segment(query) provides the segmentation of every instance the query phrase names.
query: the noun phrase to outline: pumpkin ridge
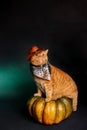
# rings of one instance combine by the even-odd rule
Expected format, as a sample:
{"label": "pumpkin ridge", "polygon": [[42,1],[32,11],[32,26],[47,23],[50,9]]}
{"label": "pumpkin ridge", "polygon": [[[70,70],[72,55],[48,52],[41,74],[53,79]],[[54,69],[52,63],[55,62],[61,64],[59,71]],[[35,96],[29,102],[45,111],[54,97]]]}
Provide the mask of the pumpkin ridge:
{"label": "pumpkin ridge", "polygon": [[38,99],[39,100],[40,97],[36,96],[34,96],[35,99],[32,104],[31,109],[32,116],[34,117],[34,111],[35,103]]}
{"label": "pumpkin ridge", "polygon": [[[34,110],[36,106],[36,104],[41,97],[37,97],[35,101],[34,101],[32,105],[31,110],[33,117],[35,116],[35,111]],[[35,118],[36,120],[36,117]]]}
{"label": "pumpkin ridge", "polygon": [[56,110],[57,110],[56,113],[56,118],[54,122],[56,124],[62,121],[63,120],[64,120],[65,115],[66,111],[65,110],[65,106],[63,102],[59,99],[57,99],[56,102],[56,107],[57,105]]}
{"label": "pumpkin ridge", "polygon": [[72,107],[71,103],[72,105],[72,100],[71,99],[66,97],[62,97],[60,100],[64,103],[66,112],[64,120],[65,119],[67,118],[71,115],[72,111]]}
{"label": "pumpkin ridge", "polygon": [[[60,99],[63,104],[64,104],[65,109],[65,113],[64,120],[66,117],[66,111],[67,113],[66,108],[67,106],[66,105],[63,101],[63,100]],[[63,97],[62,96],[62,98],[63,98]]]}
{"label": "pumpkin ridge", "polygon": [[45,106],[46,106],[46,102],[45,102],[43,111],[42,116],[42,123],[44,123],[44,118],[43,118]]}
{"label": "pumpkin ridge", "polygon": [[43,116],[43,113],[45,101],[45,99],[41,97],[42,98],[39,98],[37,102],[35,104],[34,114],[36,118],[36,120],[37,120],[41,123],[43,123],[43,118],[42,120]]}
{"label": "pumpkin ridge", "polygon": [[29,108],[29,113],[33,118],[33,114],[32,107],[34,103],[39,97],[37,96],[33,96],[32,98],[31,96],[29,103],[26,103],[29,105],[28,110]]}
{"label": "pumpkin ridge", "polygon": [[49,125],[50,125],[54,124],[54,122],[56,114],[56,102],[52,100],[48,102],[47,102],[44,108],[43,117],[43,123]]}

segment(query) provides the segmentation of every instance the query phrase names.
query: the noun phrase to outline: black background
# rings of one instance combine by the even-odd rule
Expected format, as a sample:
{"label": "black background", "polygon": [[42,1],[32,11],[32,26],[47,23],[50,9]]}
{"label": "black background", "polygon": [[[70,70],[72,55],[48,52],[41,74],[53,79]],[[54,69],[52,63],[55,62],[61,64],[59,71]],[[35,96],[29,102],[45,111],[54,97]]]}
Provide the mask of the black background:
{"label": "black background", "polygon": [[[81,104],[82,105],[86,108],[87,104],[87,94],[86,90],[87,82],[87,4],[86,0],[80,1],[82,0],[70,0],[72,1],[64,0],[59,0],[55,2],[51,1],[31,1],[33,2],[27,1],[16,1],[12,0],[14,1],[8,1],[4,2],[4,0],[1,4],[0,13],[0,64],[7,65],[13,63],[11,62],[15,62],[16,66],[19,62],[19,61],[26,62],[25,57],[27,56],[29,48],[34,45],[38,45],[41,48],[49,49],[49,61],[53,64],[70,74],[75,81],[78,87],[79,95],[79,108]],[[24,93],[26,95],[27,93],[28,92]],[[60,128],[62,130],[61,125]]]}

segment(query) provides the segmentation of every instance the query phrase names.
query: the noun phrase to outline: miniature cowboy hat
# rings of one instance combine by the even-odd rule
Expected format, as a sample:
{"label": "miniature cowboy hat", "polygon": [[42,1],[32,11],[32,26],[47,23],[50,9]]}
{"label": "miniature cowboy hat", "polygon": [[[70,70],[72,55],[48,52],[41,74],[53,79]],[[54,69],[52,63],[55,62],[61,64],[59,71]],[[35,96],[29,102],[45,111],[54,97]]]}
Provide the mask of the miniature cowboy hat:
{"label": "miniature cowboy hat", "polygon": [[43,51],[44,51],[44,49],[40,49],[36,46],[34,46],[30,48],[29,51],[28,56],[26,57],[27,58],[25,59],[29,61],[35,53],[36,54],[37,54]]}

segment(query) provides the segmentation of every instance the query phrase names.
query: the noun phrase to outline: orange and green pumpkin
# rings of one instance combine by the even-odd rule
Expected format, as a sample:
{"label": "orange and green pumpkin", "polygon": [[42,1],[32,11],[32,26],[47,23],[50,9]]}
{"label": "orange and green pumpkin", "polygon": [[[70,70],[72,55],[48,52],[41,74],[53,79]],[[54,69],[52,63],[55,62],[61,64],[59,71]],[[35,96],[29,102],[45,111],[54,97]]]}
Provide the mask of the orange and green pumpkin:
{"label": "orange and green pumpkin", "polygon": [[29,115],[35,119],[40,123],[42,123],[48,125],[57,124],[61,122],[63,120],[67,118],[71,115],[72,111],[72,100],[66,97],[63,97],[59,99],[53,101],[53,100],[49,102],[47,102],[46,104],[45,99],[46,98],[40,97],[35,96],[31,98],[28,102],[27,106]]}

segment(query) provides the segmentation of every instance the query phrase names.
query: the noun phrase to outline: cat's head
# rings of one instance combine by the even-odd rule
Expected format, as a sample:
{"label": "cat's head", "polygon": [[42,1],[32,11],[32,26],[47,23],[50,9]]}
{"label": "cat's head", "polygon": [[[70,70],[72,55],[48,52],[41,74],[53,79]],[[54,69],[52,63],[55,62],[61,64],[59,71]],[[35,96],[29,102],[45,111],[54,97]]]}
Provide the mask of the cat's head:
{"label": "cat's head", "polygon": [[41,49],[40,50],[37,46],[33,46],[29,51],[29,55],[27,56],[27,60],[31,62],[30,63],[37,66],[46,64],[48,62],[48,58],[47,54],[48,52],[48,48],[47,50]]}

